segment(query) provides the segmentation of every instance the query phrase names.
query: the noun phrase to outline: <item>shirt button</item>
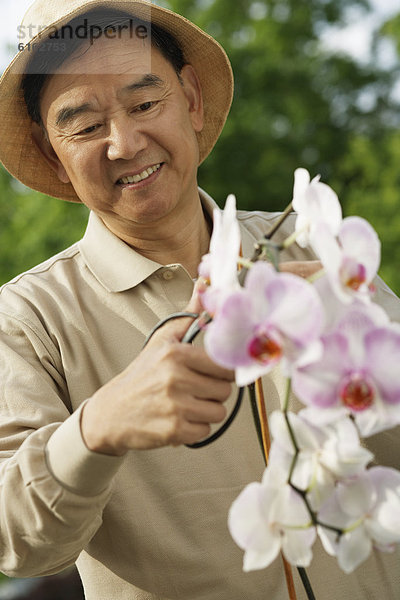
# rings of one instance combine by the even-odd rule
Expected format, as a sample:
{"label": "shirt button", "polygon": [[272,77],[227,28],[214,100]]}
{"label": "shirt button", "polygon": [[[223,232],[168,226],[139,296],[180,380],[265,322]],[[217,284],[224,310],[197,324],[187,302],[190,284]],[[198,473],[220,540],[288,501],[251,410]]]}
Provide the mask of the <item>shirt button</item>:
{"label": "shirt button", "polygon": [[163,278],[168,281],[169,279],[170,281],[173,277],[174,276],[172,271],[168,270],[163,272]]}

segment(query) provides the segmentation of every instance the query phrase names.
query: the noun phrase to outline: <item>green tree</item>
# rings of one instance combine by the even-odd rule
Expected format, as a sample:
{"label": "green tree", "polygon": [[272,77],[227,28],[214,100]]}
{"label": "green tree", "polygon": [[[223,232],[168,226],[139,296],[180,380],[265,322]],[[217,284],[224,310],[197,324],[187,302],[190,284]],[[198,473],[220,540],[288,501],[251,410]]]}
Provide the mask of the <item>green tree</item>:
{"label": "green tree", "polygon": [[0,172],[0,283],[4,283],[17,274],[43,261],[81,238],[84,232],[88,211],[83,205],[74,205],[31,191],[17,182],[2,168]]}
{"label": "green tree", "polygon": [[[368,9],[368,3],[362,0],[350,2],[311,0],[239,0],[233,3],[229,0],[170,0],[162,3],[186,15],[219,39],[231,58],[236,79],[235,99],[229,121],[215,153],[201,169],[201,181],[222,203],[230,190],[236,192],[240,206],[248,208],[282,209],[290,198],[293,170],[300,164],[329,181],[338,170],[354,134],[359,131],[371,132],[382,127],[389,110],[394,114],[397,106],[389,104],[387,100],[393,82],[391,76],[374,65],[361,66],[348,56],[324,52],[318,36],[324,27],[343,24],[349,6]],[[360,102],[366,92],[375,96],[374,106],[366,110]],[[347,181],[341,187],[347,190]]]}

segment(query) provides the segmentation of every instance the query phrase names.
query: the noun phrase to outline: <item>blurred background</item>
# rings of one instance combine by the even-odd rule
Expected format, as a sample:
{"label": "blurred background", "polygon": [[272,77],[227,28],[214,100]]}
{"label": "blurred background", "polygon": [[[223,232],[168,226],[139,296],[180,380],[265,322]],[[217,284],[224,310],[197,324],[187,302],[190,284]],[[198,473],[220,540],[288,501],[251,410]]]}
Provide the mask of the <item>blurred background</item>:
{"label": "blurred background", "polygon": [[[345,215],[362,215],[376,228],[383,245],[381,275],[396,293],[400,293],[400,2],[394,0],[161,0],[154,3],[170,8],[192,20],[220,41],[231,58],[236,81],[235,99],[227,125],[212,155],[200,169],[199,182],[223,207],[228,193],[236,193],[239,208],[272,211],[282,210],[292,199],[293,171],[300,166],[307,168],[313,176],[317,174],[338,193]],[[0,284],[78,240],[83,234],[88,216],[85,207],[49,198],[25,188],[0,167]],[[74,570],[55,578],[21,581],[0,580],[0,600],[46,599],[57,600],[83,598]],[[17,28],[31,0],[0,0],[3,21],[0,36],[0,70],[4,69],[17,48]]]}

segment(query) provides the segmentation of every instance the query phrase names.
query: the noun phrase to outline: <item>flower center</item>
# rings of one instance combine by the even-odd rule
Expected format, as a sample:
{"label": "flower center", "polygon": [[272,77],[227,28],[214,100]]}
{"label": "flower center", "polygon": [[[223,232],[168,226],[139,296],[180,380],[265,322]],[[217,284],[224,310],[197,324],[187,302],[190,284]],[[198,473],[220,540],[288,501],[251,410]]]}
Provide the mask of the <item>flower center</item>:
{"label": "flower center", "polygon": [[269,335],[265,333],[261,333],[252,339],[249,344],[248,349],[250,356],[256,360],[264,364],[267,364],[271,362],[278,362],[282,355],[282,349],[279,343]]}
{"label": "flower center", "polygon": [[356,262],[352,260],[348,260],[342,265],[341,272],[341,277],[343,284],[347,287],[356,291],[358,291],[361,285],[366,282],[367,276],[366,269],[364,265]]}
{"label": "flower center", "polygon": [[369,408],[373,403],[375,394],[373,385],[362,375],[358,373],[353,373],[345,379],[341,386],[340,397],[344,405],[356,412],[359,412]]}

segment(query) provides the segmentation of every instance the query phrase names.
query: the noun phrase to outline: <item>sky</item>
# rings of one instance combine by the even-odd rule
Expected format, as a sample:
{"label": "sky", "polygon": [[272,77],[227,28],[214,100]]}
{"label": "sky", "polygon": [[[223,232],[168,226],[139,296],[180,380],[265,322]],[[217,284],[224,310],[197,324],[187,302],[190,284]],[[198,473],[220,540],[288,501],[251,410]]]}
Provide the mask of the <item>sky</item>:
{"label": "sky", "polygon": [[[368,18],[362,18],[356,13],[349,15],[350,24],[343,29],[326,31],[322,37],[323,41],[329,48],[343,50],[350,53],[357,59],[361,61],[367,60],[372,32],[386,18],[400,10],[399,0],[371,0],[376,12]],[[0,0],[1,15],[3,23],[0,33],[0,71],[1,73],[17,50],[17,28],[32,0]],[[393,59],[392,49],[388,46],[382,49],[382,62],[390,64]],[[6,52],[7,45],[12,45],[12,52]]]}

